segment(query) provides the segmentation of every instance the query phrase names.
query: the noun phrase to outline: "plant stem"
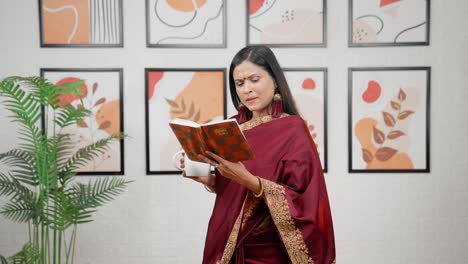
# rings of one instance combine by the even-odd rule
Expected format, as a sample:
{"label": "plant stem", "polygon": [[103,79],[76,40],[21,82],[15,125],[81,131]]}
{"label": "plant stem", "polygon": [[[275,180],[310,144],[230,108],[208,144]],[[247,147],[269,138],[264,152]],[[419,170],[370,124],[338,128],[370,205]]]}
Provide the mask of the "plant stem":
{"label": "plant stem", "polygon": [[31,220],[29,220],[28,223],[28,232],[29,242],[32,246],[33,245],[32,241],[31,232]]}
{"label": "plant stem", "polygon": [[58,264],[61,264],[61,260],[62,246],[62,238],[63,230],[59,230],[58,248]]}
{"label": "plant stem", "polygon": [[77,226],[75,223],[74,228],[73,233],[74,231],[74,233],[72,250],[71,264],[74,264],[74,258],[75,252],[76,242],[77,230]]}

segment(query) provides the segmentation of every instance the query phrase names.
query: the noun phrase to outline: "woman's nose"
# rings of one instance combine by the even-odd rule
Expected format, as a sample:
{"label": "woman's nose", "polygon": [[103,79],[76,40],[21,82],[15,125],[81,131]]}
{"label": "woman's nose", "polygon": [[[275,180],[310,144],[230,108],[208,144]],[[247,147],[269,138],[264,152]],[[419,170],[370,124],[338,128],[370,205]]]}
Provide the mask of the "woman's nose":
{"label": "woman's nose", "polygon": [[251,84],[249,82],[245,82],[244,85],[244,90],[243,92],[247,94],[251,92],[252,91],[251,88]]}

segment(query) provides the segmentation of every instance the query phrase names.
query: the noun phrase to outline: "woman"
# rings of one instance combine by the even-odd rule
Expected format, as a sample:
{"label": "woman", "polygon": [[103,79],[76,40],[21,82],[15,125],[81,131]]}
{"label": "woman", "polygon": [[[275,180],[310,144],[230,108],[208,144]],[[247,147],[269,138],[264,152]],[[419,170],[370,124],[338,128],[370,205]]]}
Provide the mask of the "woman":
{"label": "woman", "polygon": [[321,165],[317,151],[306,125],[298,114],[284,75],[272,51],[266,46],[248,46],[238,52],[231,63],[229,75],[230,89],[233,103],[238,106],[239,113],[236,117],[255,156],[255,160],[233,163],[209,152],[200,157],[215,167],[215,175],[190,178],[205,185],[208,189],[216,193],[216,199],[212,215],[208,227],[203,260],[204,264],[219,263],[302,263],[329,264],[335,262],[335,249],[333,229],[328,197]]}

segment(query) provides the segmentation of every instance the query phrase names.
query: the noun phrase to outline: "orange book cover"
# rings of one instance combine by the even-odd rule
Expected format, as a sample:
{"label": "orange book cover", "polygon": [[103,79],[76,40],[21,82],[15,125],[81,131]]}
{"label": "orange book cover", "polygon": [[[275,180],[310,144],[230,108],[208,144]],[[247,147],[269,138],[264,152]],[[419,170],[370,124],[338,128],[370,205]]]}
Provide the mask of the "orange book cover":
{"label": "orange book cover", "polygon": [[254,156],[247,141],[235,119],[216,121],[200,125],[192,121],[177,118],[172,120],[169,124],[174,133],[189,159],[197,161],[203,161],[198,158],[198,154],[203,154],[206,149],[229,161],[234,162],[254,159]]}

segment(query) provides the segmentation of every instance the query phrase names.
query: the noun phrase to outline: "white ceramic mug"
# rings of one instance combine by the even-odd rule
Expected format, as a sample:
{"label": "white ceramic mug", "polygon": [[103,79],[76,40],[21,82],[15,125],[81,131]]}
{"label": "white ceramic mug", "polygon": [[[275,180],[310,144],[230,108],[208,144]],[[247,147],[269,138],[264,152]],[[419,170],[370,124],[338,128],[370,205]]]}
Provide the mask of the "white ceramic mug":
{"label": "white ceramic mug", "polygon": [[180,165],[180,160],[184,151],[182,150],[177,152],[176,152],[172,158],[174,167],[178,169],[178,170],[185,171],[186,176],[208,176],[210,173],[210,169],[211,165],[207,163],[200,162],[191,160],[185,155],[184,162],[185,168],[181,168]]}

